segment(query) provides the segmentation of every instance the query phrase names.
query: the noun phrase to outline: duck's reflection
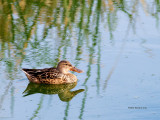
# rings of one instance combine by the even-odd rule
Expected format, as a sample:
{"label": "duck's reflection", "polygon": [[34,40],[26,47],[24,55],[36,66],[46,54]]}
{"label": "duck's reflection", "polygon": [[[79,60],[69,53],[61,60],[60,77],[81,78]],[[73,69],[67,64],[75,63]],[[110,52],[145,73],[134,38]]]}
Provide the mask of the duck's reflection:
{"label": "duck's reflection", "polygon": [[72,89],[77,85],[77,81],[76,83],[66,84],[57,84],[59,85],[51,84],[43,84],[29,83],[26,89],[23,93],[24,93],[24,96],[28,96],[29,95],[38,93],[47,94],[58,94],[59,97],[61,101],[62,101],[68,102],[69,101],[75,96],[81,92],[85,91],[83,90],[85,89],[74,90],[76,91],[69,91]]}

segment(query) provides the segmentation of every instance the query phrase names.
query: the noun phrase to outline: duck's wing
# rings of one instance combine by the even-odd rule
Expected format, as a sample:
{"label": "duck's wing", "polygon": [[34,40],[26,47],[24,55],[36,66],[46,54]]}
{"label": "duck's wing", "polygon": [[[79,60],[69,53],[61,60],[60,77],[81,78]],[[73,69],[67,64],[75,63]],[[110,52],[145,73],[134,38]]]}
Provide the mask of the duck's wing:
{"label": "duck's wing", "polygon": [[40,69],[28,69],[24,68],[21,70],[23,70],[25,74],[35,76],[43,73],[50,70],[50,68]]}
{"label": "duck's wing", "polygon": [[62,81],[62,79],[66,80],[64,78],[64,74],[60,73],[56,68],[46,68],[44,69],[23,69],[23,70],[30,81],[35,83],[39,83],[52,84],[57,84],[65,82],[66,81]]}
{"label": "duck's wing", "polygon": [[57,78],[61,77],[61,73],[55,68],[51,68],[39,69],[24,69],[26,68],[22,69],[25,73],[27,75],[31,76],[44,78],[48,77],[52,77],[53,79],[53,77]]}

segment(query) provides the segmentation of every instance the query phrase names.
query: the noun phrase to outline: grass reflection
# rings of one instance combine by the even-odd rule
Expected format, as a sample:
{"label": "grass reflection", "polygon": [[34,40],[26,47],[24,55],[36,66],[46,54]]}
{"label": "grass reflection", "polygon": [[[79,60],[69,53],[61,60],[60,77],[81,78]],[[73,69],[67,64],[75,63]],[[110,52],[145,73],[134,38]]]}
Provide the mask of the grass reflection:
{"label": "grass reflection", "polygon": [[[38,45],[44,41],[48,36],[52,29],[56,29],[54,35],[62,41],[58,44],[58,57],[56,53],[52,55],[57,57],[53,58],[55,59],[60,58],[60,52],[63,48],[63,53],[67,55],[67,50],[71,43],[72,36],[74,32],[77,33],[76,28],[78,31],[77,37],[76,54],[76,61],[81,59],[79,55],[81,54],[84,43],[88,44],[89,40],[89,34],[96,32],[92,29],[92,25],[96,24],[100,22],[92,18],[100,19],[100,17],[105,21],[106,19],[110,37],[111,41],[114,36],[113,32],[117,29],[116,28],[118,20],[117,12],[121,11],[128,16],[129,22],[133,24],[133,28],[135,31],[135,23],[137,18],[138,12],[137,6],[142,5],[143,9],[146,13],[151,15],[156,18],[157,22],[157,27],[159,23],[160,4],[159,0],[153,1],[153,7],[144,0],[138,0],[130,2],[123,0],[109,0],[103,1],[105,0],[99,1],[100,0],[95,1],[91,0],[87,1],[83,0],[82,1],[70,0],[65,0],[60,2],[47,0],[37,1],[31,1],[27,0],[21,1],[8,0],[6,1],[1,1],[0,4],[2,7],[1,11],[0,26],[1,26],[0,33],[1,52],[0,57],[3,58],[13,58],[10,65],[6,63],[6,67],[10,67],[8,70],[12,71],[22,64],[26,56],[26,48],[33,49],[35,48],[38,49]],[[43,26],[41,37],[39,37],[39,25]],[[33,43],[28,40],[32,40],[34,37],[36,41],[34,46],[31,44]],[[151,7],[155,9],[155,11],[150,11]],[[11,56],[8,56],[4,53],[7,53]],[[98,9],[102,9],[101,13]],[[55,42],[59,42],[56,39]],[[1,60],[5,63],[3,59]],[[9,66],[12,64],[12,67]],[[97,8],[94,7],[97,6]]]}
{"label": "grass reflection", "polygon": [[70,103],[68,101],[66,107],[65,111],[65,115],[64,120],[67,120],[69,109]]}
{"label": "grass reflection", "polygon": [[82,120],[83,118],[84,111],[86,103],[87,95],[88,88],[89,87],[85,86],[85,90],[83,100],[82,98],[82,103],[80,111],[79,119]]}
{"label": "grass reflection", "polygon": [[42,107],[43,102],[44,98],[44,95],[41,95],[41,96],[37,109],[35,110],[33,116],[29,119],[32,120],[37,117],[37,115]]}

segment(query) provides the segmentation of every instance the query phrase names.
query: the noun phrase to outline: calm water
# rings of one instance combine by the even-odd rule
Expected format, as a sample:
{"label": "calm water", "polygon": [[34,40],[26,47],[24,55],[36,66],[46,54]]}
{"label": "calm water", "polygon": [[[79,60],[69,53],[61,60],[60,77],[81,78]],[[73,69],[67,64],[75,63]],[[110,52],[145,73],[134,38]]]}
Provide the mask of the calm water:
{"label": "calm water", "polygon": [[[87,0],[64,0],[60,1],[42,0],[40,2],[36,0],[32,1],[28,0],[16,1],[11,0],[5,1],[1,0],[0,3],[0,88],[0,120],[78,120],[159,120],[160,118],[160,46],[160,0]],[[28,80],[25,75],[21,70],[23,68],[43,68],[55,66],[61,59],[67,59],[74,65],[85,72],[80,74],[74,73],[79,79],[78,84],[62,85],[45,85],[29,84]]]}

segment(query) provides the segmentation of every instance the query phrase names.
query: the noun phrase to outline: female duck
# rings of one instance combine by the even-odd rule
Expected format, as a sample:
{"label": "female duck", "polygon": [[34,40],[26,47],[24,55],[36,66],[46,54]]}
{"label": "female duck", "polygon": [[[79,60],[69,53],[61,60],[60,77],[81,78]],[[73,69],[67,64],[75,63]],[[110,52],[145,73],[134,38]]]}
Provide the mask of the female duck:
{"label": "female duck", "polygon": [[53,84],[61,84],[72,83],[77,82],[77,77],[73,74],[69,73],[69,71],[74,71],[80,73],[84,72],[83,71],[79,69],[78,69],[72,65],[69,61],[63,60],[59,62],[57,68],[53,68],[52,66],[52,68],[38,69],[22,69],[26,75],[30,82],[36,83]]}

